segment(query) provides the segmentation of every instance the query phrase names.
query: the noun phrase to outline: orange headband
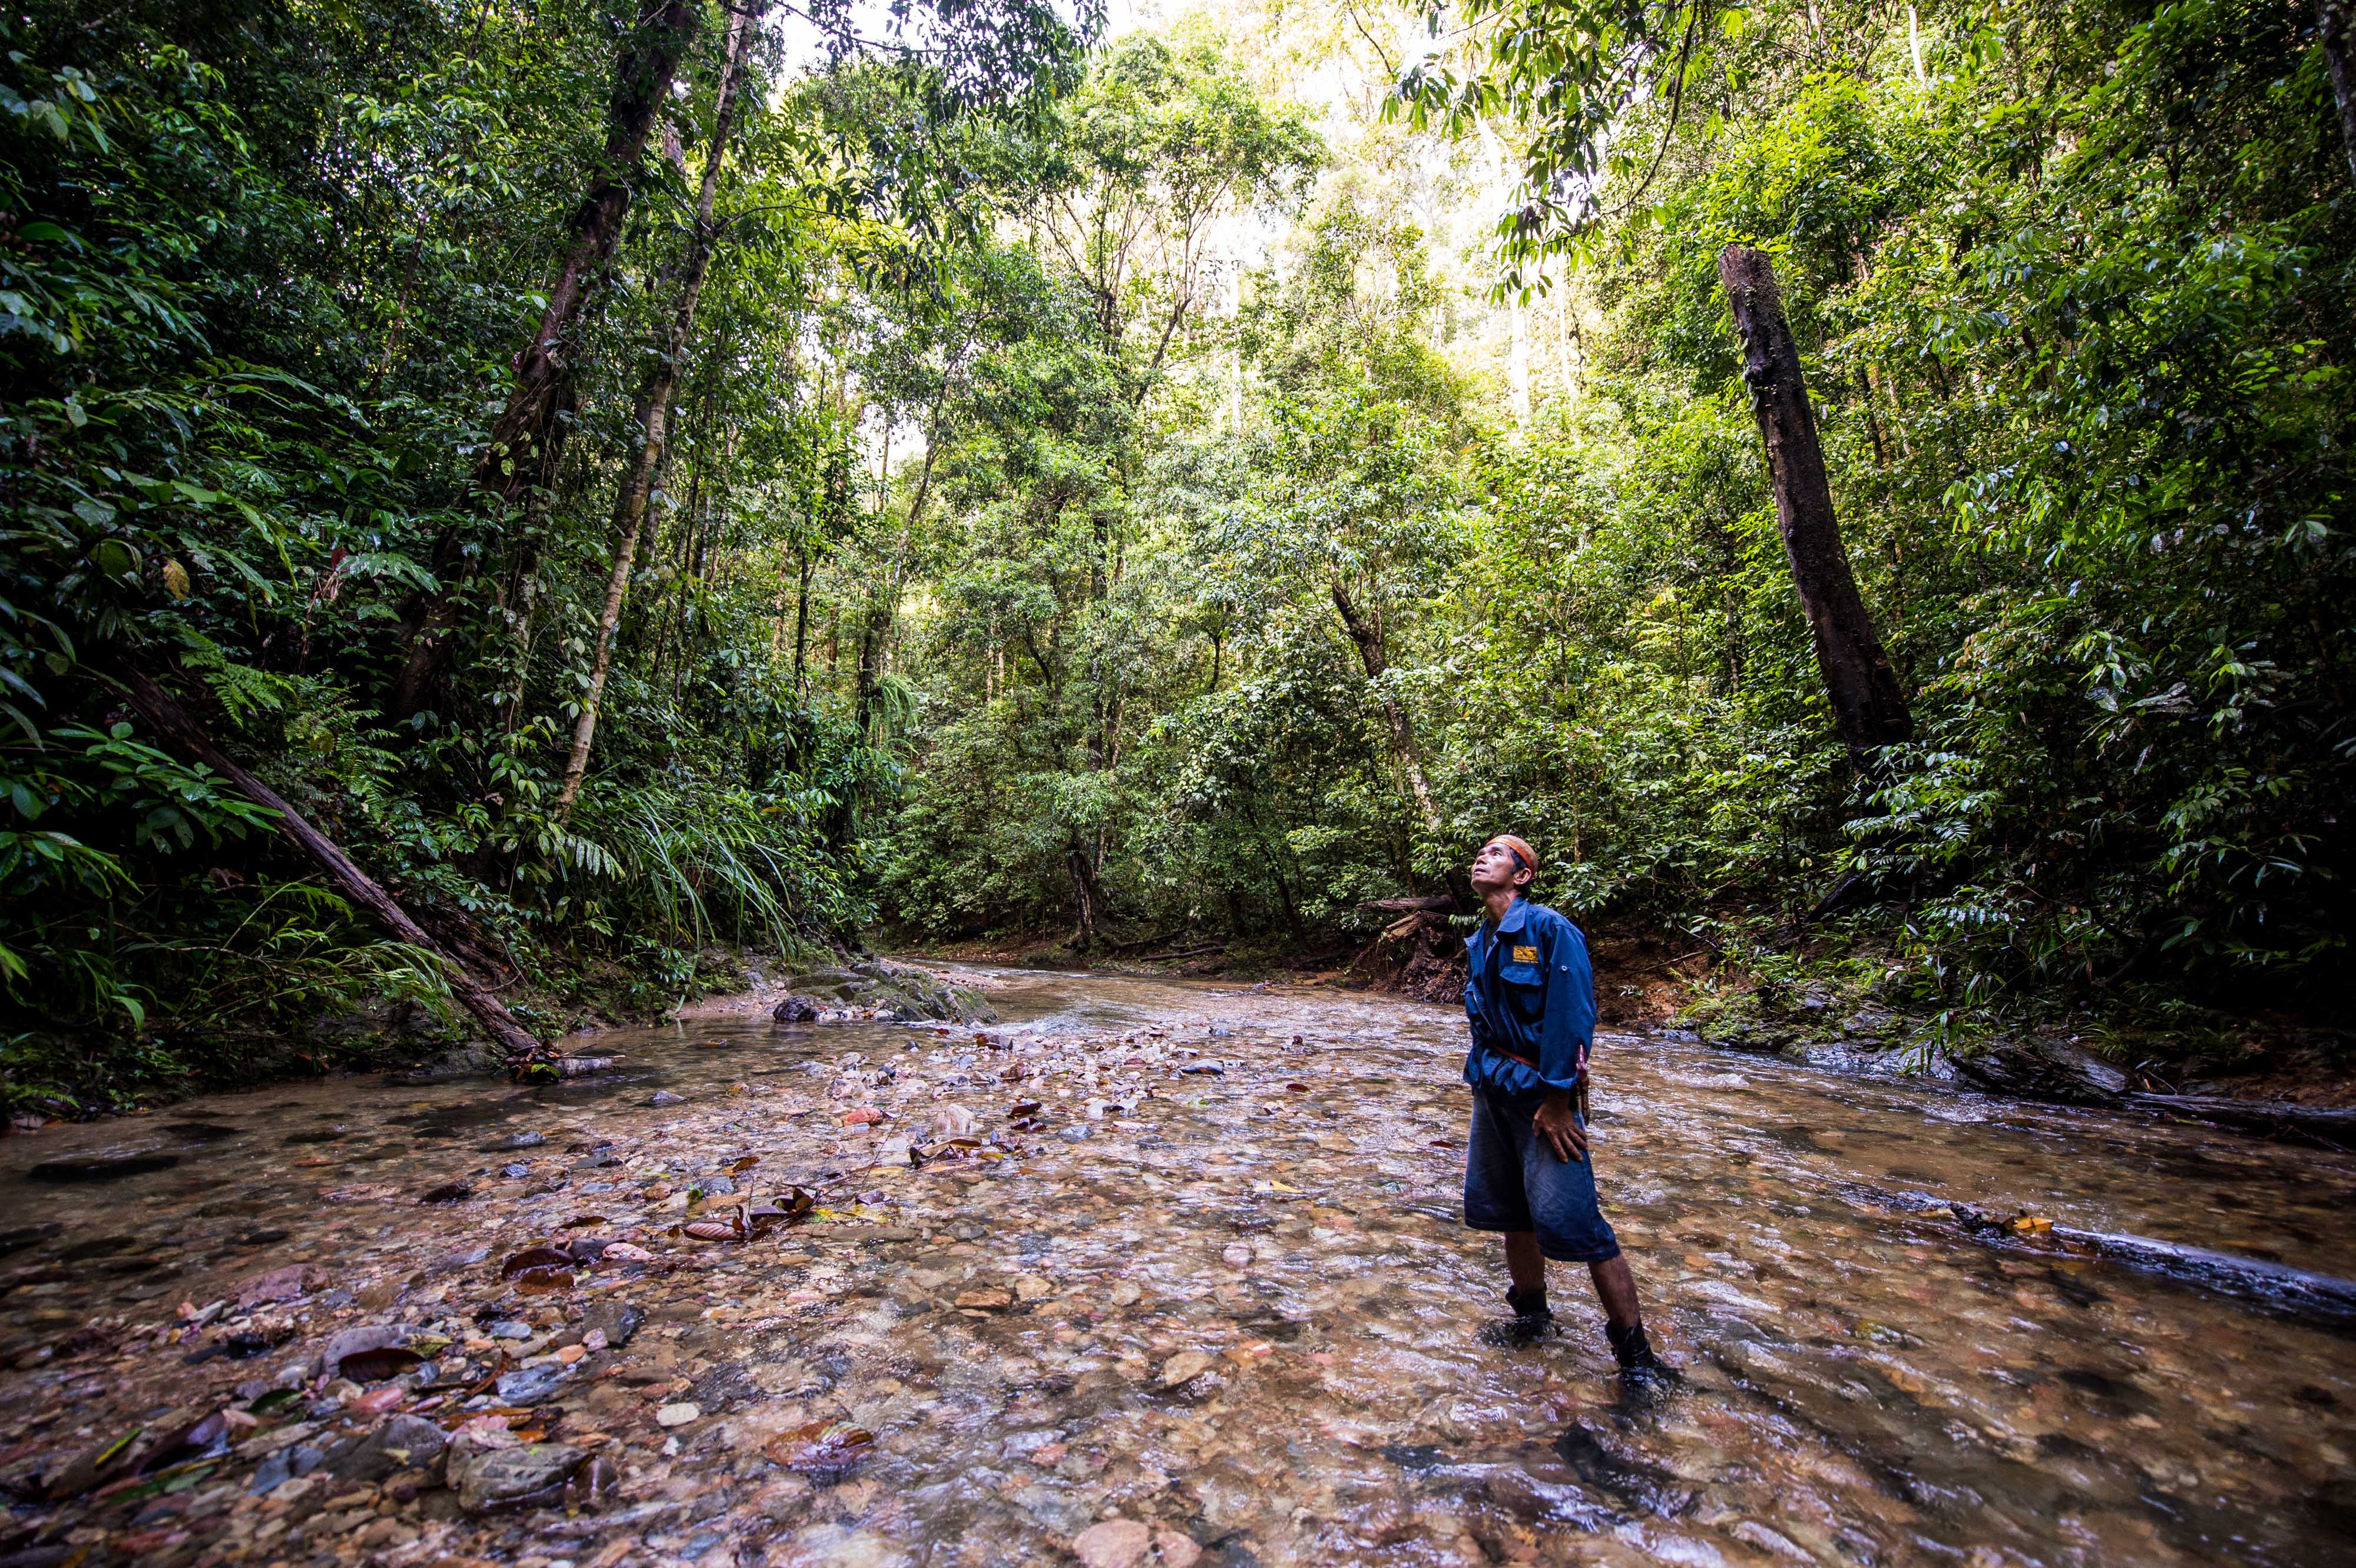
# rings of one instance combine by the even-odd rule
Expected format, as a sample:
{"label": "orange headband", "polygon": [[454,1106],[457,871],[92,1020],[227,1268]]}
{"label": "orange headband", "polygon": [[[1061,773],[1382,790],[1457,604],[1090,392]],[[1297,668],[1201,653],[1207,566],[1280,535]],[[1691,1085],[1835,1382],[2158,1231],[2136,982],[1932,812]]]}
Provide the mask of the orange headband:
{"label": "orange headband", "polygon": [[1535,852],[1527,843],[1520,837],[1510,834],[1500,834],[1492,838],[1488,843],[1505,846],[1516,858],[1522,866],[1535,874],[1537,867]]}

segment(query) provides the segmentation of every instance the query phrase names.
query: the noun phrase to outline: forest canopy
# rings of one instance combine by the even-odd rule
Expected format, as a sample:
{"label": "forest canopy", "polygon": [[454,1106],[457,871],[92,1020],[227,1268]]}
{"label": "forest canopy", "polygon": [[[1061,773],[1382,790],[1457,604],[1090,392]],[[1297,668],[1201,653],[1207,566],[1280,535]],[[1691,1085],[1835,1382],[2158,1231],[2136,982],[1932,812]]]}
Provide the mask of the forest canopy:
{"label": "forest canopy", "polygon": [[[359,1019],[512,1018],[544,1037],[588,1012],[655,1013],[713,977],[716,950],[983,940],[1104,957],[1223,944],[1309,965],[1348,961],[1407,906],[1458,898],[1469,851],[1502,830],[1538,845],[1538,894],[1592,930],[1640,925],[1757,974],[1842,964],[1960,1032],[2017,1018],[2327,1005],[2345,994],[2356,733],[2350,730],[2356,127],[2345,16],[2299,0],[2062,3],[1215,7],[1149,27],[1032,0],[845,5],[48,1],[0,22],[0,1042],[9,1098],[129,1099],[159,1084],[346,1058]],[[1838,550],[1905,720],[1861,746],[1844,728],[1799,550],[1784,537],[1749,308],[1786,323]],[[1729,246],[1755,254],[1772,294],[1731,300]]]}

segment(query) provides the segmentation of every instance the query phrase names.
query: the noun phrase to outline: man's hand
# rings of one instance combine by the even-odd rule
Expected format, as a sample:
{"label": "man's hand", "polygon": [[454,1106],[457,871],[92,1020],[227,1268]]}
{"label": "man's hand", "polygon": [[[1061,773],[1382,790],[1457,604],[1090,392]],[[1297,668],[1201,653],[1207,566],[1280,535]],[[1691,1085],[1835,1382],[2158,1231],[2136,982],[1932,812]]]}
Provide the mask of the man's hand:
{"label": "man's hand", "polygon": [[1533,1123],[1536,1130],[1551,1146],[1558,1159],[1567,1162],[1581,1161],[1587,1147],[1587,1136],[1580,1125],[1568,1090],[1548,1090],[1534,1115]]}

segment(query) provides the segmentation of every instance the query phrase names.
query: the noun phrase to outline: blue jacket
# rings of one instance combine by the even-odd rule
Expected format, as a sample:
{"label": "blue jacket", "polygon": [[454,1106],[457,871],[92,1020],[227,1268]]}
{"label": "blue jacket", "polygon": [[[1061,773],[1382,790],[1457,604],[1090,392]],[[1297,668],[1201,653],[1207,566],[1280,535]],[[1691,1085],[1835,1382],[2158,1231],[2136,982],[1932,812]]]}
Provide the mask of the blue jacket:
{"label": "blue jacket", "polygon": [[1493,930],[1487,920],[1467,939],[1469,971],[1464,1000],[1473,1042],[1463,1070],[1466,1082],[1514,1099],[1535,1098],[1551,1088],[1572,1091],[1585,1069],[1596,1015],[1590,963],[1581,932],[1559,912],[1518,897]]}

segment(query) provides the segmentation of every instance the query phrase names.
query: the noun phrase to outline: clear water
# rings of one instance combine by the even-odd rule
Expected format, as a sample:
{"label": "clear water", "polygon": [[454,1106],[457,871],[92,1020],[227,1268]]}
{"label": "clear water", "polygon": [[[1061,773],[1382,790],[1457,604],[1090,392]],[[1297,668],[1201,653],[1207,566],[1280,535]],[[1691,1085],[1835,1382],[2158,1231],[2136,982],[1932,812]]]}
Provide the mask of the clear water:
{"label": "clear water", "polygon": [[[518,1246],[587,1211],[692,1261],[673,1273],[583,1280],[578,1296],[520,1305],[545,1316],[606,1293],[653,1309],[657,1326],[590,1369],[574,1424],[617,1439],[624,1500],[611,1512],[411,1520],[408,1552],[586,1563],[622,1541],[658,1560],[948,1563],[1050,1560],[1094,1523],[1123,1517],[1164,1531],[1162,1559],[1234,1563],[2343,1563],[2356,1559],[2356,1356],[2348,1322],[2197,1287],[2041,1242],[1975,1237],[1930,1206],[1958,1203],[2356,1276],[2356,1158],[2136,1117],[2013,1104],[1616,1036],[1600,1044],[1595,1145],[1607,1207],[1635,1267],[1656,1343],[1688,1373],[1682,1392],[1640,1399],[1619,1385],[1585,1282],[1557,1266],[1560,1338],[1519,1351],[1492,1348],[1478,1330],[1501,1314],[1497,1243],[1457,1224],[1464,1116],[1460,1018],[1445,1008],[1346,994],[1082,976],[1000,974],[998,1044],[885,1026],[776,1026],[755,1013],[605,1036],[626,1070],[555,1089],[359,1079],[210,1097],[149,1118],[54,1130],[2,1142],[0,1438],[20,1455],[62,1451],[273,1367],[338,1326],[471,1314],[502,1288],[451,1254]],[[304,1337],[261,1361],[186,1364],[187,1345],[48,1350],[95,1317],[149,1326],[292,1261],[321,1264],[332,1283],[302,1306]],[[748,1192],[798,1181],[854,1223],[815,1223],[746,1248],[682,1249],[648,1180],[676,1184],[754,1153]],[[849,1476],[804,1478],[762,1455],[768,1436],[819,1419],[856,1420],[880,1441]],[[911,1170],[885,1148],[956,1103],[1018,1155]],[[209,1536],[211,1520],[180,1552],[231,1541],[251,1560],[351,1557],[349,1538]],[[119,1540],[132,1523],[91,1505],[18,1508],[18,1527]],[[1015,1101],[1041,1101],[1048,1131],[1004,1133]],[[637,1167],[594,1167],[570,1145],[603,1140]],[[477,1195],[445,1208],[418,1197],[461,1176]],[[867,1102],[896,1117],[874,1132],[837,1120]],[[1210,1365],[1173,1390],[1162,1378],[1188,1351]],[[701,1414],[666,1431],[653,1411],[685,1398]],[[59,1168],[132,1157],[156,1168]]]}

